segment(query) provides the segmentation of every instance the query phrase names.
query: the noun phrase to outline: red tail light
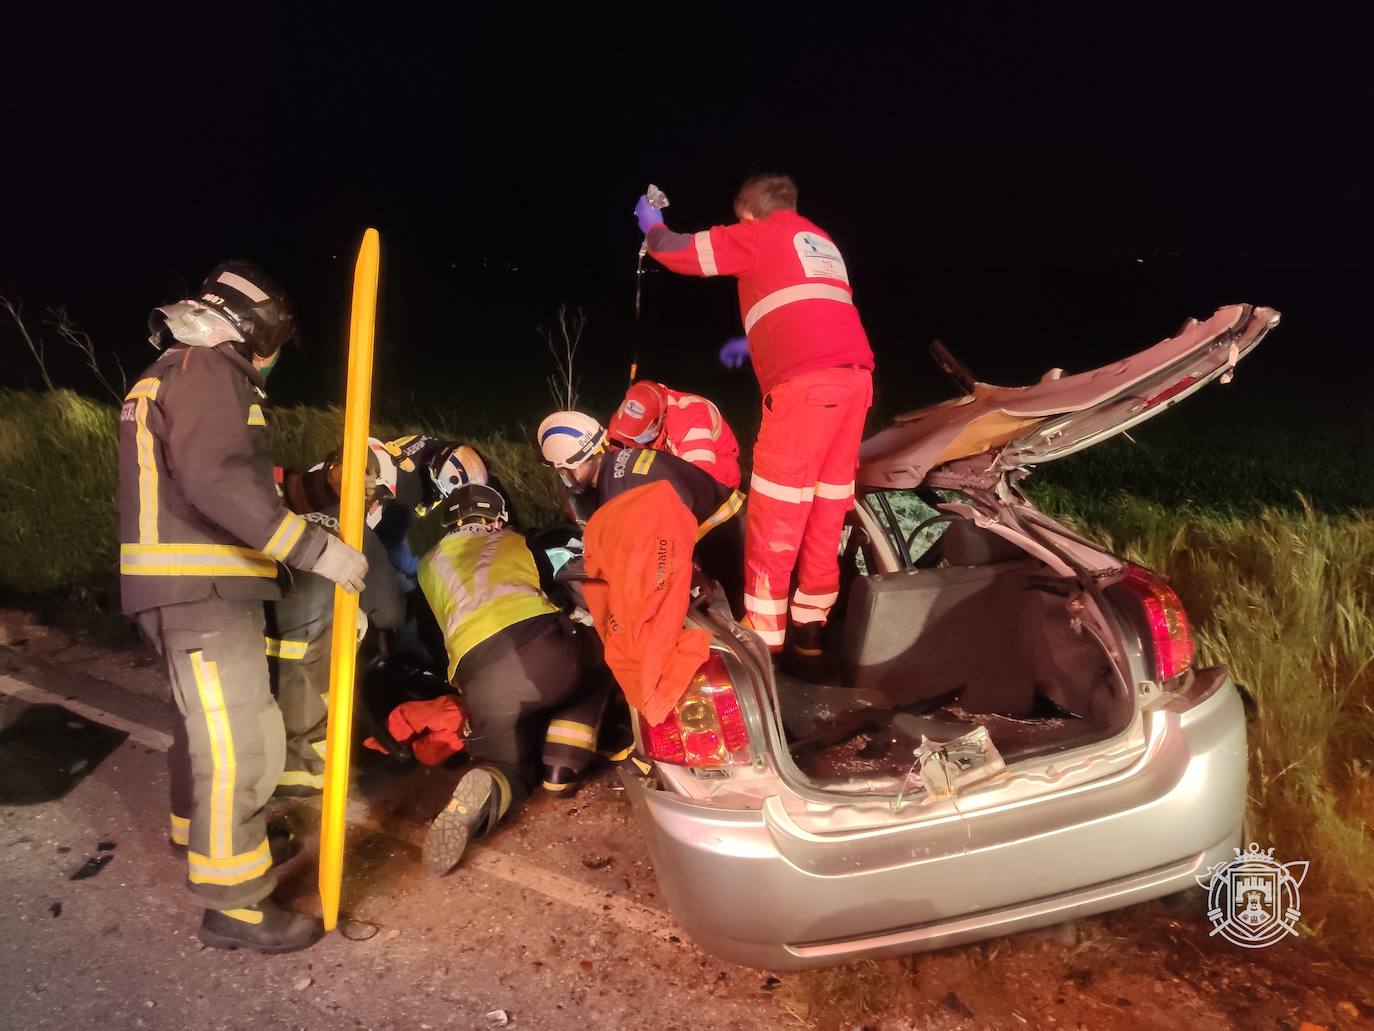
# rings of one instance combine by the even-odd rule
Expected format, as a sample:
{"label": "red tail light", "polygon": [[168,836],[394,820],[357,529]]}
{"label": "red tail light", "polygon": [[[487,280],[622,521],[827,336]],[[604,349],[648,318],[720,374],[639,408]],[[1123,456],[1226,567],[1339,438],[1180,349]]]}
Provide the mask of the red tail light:
{"label": "red tail light", "polygon": [[719,654],[713,652],[697,673],[683,698],[662,723],[652,726],[639,714],[640,740],[648,758],[659,762],[696,767],[717,767],[729,765],[747,765],[751,760],[747,729],[729,672]]}
{"label": "red tail light", "polygon": [[1149,570],[1135,565],[1127,565],[1121,581],[1142,603],[1150,633],[1157,680],[1162,683],[1182,674],[1190,668],[1194,660],[1194,646],[1188,617],[1176,593],[1162,580]]}

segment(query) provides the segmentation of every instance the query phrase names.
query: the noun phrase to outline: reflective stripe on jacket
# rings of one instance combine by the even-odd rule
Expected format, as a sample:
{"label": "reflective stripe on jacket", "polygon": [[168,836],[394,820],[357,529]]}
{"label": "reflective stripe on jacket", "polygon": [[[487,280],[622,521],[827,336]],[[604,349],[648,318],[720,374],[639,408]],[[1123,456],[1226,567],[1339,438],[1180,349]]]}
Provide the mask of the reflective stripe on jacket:
{"label": "reflective stripe on jacket", "polygon": [[130,614],[161,606],[201,600],[214,595],[230,599],[278,599],[277,562],[299,567],[311,566],[325,547],[325,532],[289,511],[278,496],[267,445],[263,382],[257,370],[228,344],[213,348],[177,345],[168,348],[131,388],[121,411],[119,434],[120,570],[123,610]]}
{"label": "reflective stripe on jacket", "polygon": [[450,532],[421,561],[417,580],[444,635],[448,656],[448,673],[450,680],[464,654],[501,631],[524,620],[559,611],[541,592],[537,567],[523,536],[505,528],[490,533]]}

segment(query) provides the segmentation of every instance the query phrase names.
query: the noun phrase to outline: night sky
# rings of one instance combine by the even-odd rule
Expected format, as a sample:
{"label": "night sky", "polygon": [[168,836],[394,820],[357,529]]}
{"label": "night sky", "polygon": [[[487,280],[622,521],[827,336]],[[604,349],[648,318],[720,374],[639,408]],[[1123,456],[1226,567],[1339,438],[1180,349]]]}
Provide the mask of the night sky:
{"label": "night sky", "polygon": [[[1005,380],[1110,360],[1172,332],[1183,319],[1238,299],[1277,306],[1287,317],[1261,360],[1281,380],[1319,343],[1366,371],[1371,333],[1358,321],[1368,282],[1371,96],[1364,26],[1299,5],[1249,6],[1230,19],[1156,5],[1098,5],[1093,14],[1049,14],[1031,4],[975,15],[964,4],[910,5],[915,13],[881,16],[858,5],[701,7],[644,5],[615,17],[570,5],[551,15],[532,5],[463,5],[445,17],[378,3],[367,17],[343,7],[219,5],[164,20],[109,6],[10,12],[4,78],[8,143],[0,172],[6,215],[0,246],[0,289],[22,296],[31,315],[59,303],[133,371],[150,357],[142,340],[147,308],[177,297],[223,256],[254,257],[290,287],[302,312],[305,356],[273,383],[279,400],[335,399],[352,253],[365,224],[380,228],[384,243],[380,400],[396,410],[412,395],[442,402],[520,362],[523,375],[543,360],[534,327],[563,299],[588,309],[589,376],[625,364],[637,233],[630,210],[649,180],[670,194],[669,225],[687,230],[726,220],[738,181],[755,171],[789,171],[801,185],[801,208],[840,242],[880,360],[913,382],[936,379],[923,354],[932,335],[947,338],[983,378]],[[648,276],[643,346],[652,365],[681,378],[739,327],[731,285],[680,280]],[[5,383],[35,381],[19,360],[6,363]],[[62,378],[88,388],[75,368]]]}

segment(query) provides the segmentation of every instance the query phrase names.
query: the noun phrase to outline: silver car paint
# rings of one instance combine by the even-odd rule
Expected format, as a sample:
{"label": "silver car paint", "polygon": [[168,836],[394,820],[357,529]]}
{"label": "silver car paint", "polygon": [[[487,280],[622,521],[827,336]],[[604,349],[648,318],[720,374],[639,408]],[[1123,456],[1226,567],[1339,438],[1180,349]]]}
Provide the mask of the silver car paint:
{"label": "silver car paint", "polygon": [[[1113,739],[1012,766],[1006,773],[953,799],[914,797],[894,806],[894,785],[870,785],[851,796],[811,785],[793,764],[771,696],[771,664],[753,636],[716,614],[700,617],[726,653],[757,753],[749,766],[703,771],[660,765],[647,776],[623,775],[648,837],[658,879],[675,917],[702,948],[735,962],[772,969],[794,969],[946,946],[1044,925],[1165,895],[1193,885],[1193,873],[1228,855],[1239,839],[1247,776],[1244,710],[1225,670],[1198,671],[1177,694],[1154,686],[1138,639],[1111,606],[1094,592],[1088,600],[1087,622],[1112,657],[1138,708],[1129,726]],[[1042,514],[999,496],[995,512],[977,521],[1090,580],[1120,562],[1087,546]],[[901,566],[861,505],[856,507],[887,571]]]}

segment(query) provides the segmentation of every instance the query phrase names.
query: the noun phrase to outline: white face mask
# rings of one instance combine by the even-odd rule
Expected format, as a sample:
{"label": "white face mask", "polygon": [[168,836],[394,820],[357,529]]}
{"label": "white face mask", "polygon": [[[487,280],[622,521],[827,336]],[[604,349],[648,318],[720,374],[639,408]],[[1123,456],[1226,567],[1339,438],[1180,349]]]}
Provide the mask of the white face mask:
{"label": "white face mask", "polygon": [[640,434],[631,438],[636,443],[642,445],[648,445],[658,438],[660,426],[656,425],[652,425]]}

